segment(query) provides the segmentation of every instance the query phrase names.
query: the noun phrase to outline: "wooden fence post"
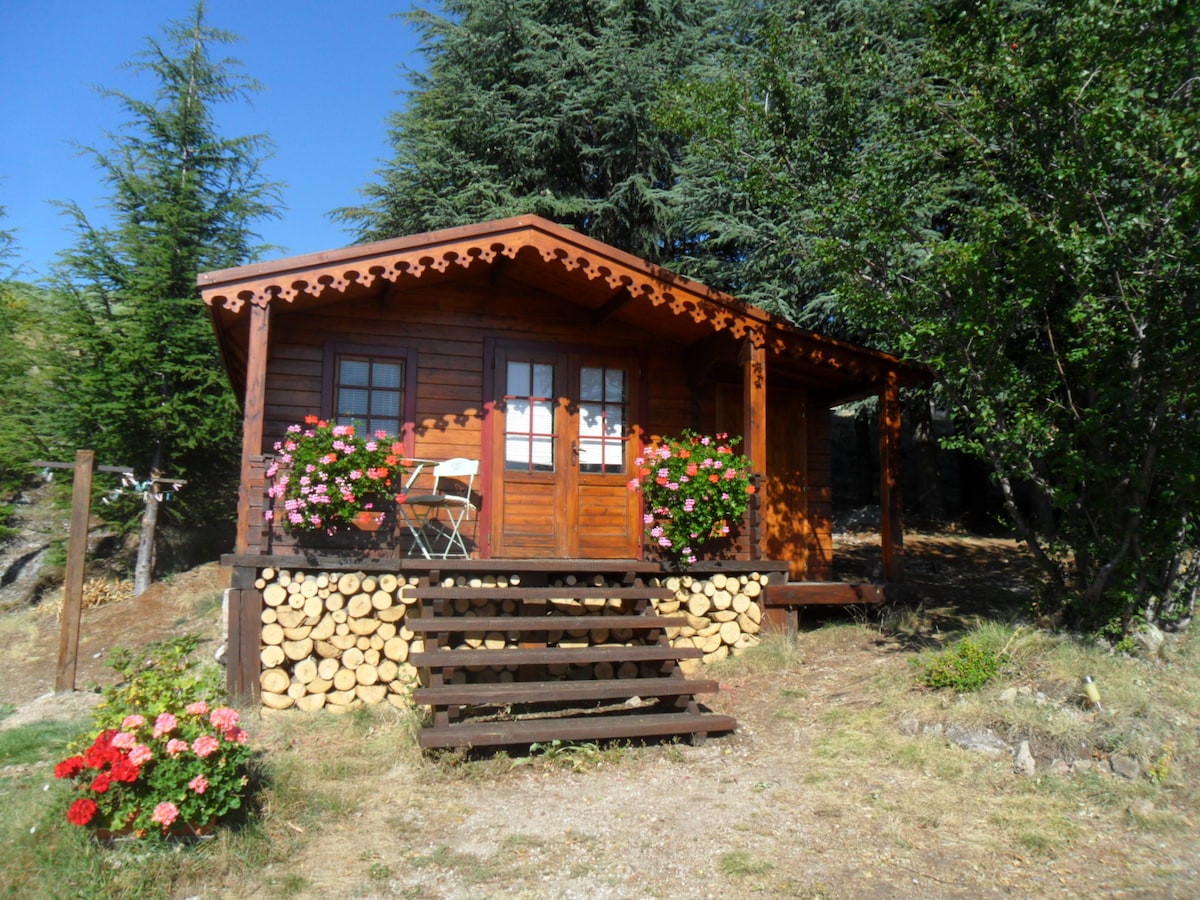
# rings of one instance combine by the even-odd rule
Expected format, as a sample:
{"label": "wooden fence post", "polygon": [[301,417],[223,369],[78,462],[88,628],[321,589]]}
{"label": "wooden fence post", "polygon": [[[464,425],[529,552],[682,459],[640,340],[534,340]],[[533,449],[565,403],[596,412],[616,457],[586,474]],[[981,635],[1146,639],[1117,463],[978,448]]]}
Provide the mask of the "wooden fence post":
{"label": "wooden fence post", "polygon": [[55,691],[59,693],[75,690],[76,671],[88,534],[94,461],[94,450],[78,450],[75,457],[73,481],[72,508],[61,620]]}

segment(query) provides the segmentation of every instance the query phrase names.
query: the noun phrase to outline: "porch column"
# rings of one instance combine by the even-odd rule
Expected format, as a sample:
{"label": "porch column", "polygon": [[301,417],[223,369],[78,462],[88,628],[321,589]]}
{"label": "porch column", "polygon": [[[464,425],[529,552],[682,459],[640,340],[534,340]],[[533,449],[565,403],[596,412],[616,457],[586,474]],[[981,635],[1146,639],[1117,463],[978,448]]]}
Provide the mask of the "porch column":
{"label": "porch column", "polygon": [[[754,471],[760,474],[760,494],[757,499],[760,511],[766,504],[767,474],[766,389],[767,379],[765,342],[755,343],[755,334],[747,334],[740,358],[743,366],[744,450],[752,463]],[[756,533],[751,535],[750,555],[754,559],[761,558],[760,536]]]}
{"label": "porch column", "polygon": [[880,453],[880,487],[882,574],[885,582],[899,582],[903,574],[903,544],[900,449],[901,437],[901,411],[897,373],[889,370],[883,390],[880,392],[879,413]]}
{"label": "porch column", "polygon": [[[252,479],[252,461],[262,453],[265,406],[265,381],[268,355],[269,307],[251,303],[248,335],[241,466],[239,483],[237,532],[235,552],[242,555],[248,551],[252,512],[255,507],[252,491],[256,485]],[[258,646],[261,626],[262,593],[253,588],[256,570],[235,566],[231,588],[226,594],[226,687],[232,699],[239,703],[256,704],[259,696],[258,670],[259,666]]]}
{"label": "porch column", "polygon": [[251,497],[252,459],[262,454],[265,406],[265,380],[267,367],[270,306],[251,303],[246,372],[240,481],[239,485],[237,534],[235,552],[241,554],[248,550],[250,516],[254,498]]}

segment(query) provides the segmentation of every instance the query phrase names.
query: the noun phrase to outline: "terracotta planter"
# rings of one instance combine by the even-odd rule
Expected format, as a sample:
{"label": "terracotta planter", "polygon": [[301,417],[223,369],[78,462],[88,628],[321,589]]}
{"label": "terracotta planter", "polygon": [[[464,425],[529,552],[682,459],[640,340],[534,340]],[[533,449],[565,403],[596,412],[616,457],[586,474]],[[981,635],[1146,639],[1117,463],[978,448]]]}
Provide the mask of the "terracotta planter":
{"label": "terracotta planter", "polygon": [[362,511],[356,515],[351,524],[358,530],[366,532],[374,532],[379,530],[384,524],[387,515],[386,511]]}
{"label": "terracotta planter", "polygon": [[[166,839],[173,841],[185,841],[196,840],[210,837],[216,828],[216,820],[201,824],[178,821],[172,824],[167,832]],[[145,833],[138,833],[131,825],[123,828],[115,830],[100,828],[93,829],[93,834],[97,841],[105,845],[110,845],[118,841],[133,840],[139,840],[145,837]]]}

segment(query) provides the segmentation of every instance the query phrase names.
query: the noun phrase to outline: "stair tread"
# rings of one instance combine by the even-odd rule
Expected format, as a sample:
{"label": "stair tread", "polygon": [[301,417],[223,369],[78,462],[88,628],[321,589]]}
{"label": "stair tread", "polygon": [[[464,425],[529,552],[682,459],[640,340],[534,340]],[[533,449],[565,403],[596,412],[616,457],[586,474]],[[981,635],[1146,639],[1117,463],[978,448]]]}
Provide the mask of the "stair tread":
{"label": "stair tread", "polygon": [[405,589],[405,595],[424,600],[471,598],[531,600],[578,599],[671,599],[675,593],[668,588],[654,587],[621,587],[582,585],[559,587],[526,587],[522,586],[506,587],[409,587]]}
{"label": "stair tread", "polygon": [[538,616],[425,616],[406,618],[405,623],[413,632],[526,631],[588,629],[660,629],[687,625],[687,617],[646,615],[594,616],[542,615]]}
{"label": "stair tread", "polygon": [[594,646],[575,648],[549,647],[543,648],[462,649],[412,652],[408,660],[413,666],[442,668],[475,665],[490,665],[571,663],[664,661],[699,658],[703,656],[703,649],[691,647],[675,647],[660,645],[640,645],[631,647],[621,646]]}
{"label": "stair tread", "polygon": [[468,684],[417,688],[414,692],[414,702],[427,705],[462,705],[496,703],[519,703],[543,701],[563,701],[641,697],[666,697],[718,692],[718,683],[714,680],[691,680],[669,676],[663,677],[595,680],[573,680]]}
{"label": "stair tread", "polygon": [[672,713],[608,713],[583,716],[535,718],[500,722],[467,721],[423,729],[420,734],[420,745],[425,748],[514,744],[561,740],[613,739],[685,734],[705,734],[731,731],[736,728],[736,721],[732,716],[681,711]]}

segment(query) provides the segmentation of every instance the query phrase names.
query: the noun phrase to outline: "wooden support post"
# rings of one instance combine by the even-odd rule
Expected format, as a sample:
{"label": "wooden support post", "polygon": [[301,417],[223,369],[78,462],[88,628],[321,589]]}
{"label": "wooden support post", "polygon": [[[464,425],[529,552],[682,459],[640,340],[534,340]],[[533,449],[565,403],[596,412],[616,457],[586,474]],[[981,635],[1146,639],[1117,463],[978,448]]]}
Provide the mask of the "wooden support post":
{"label": "wooden support post", "polygon": [[226,686],[232,700],[245,705],[257,705],[260,695],[259,673],[261,669],[260,648],[260,637],[262,606],[262,592],[254,587],[256,569],[235,566],[228,595],[226,661]]}
{"label": "wooden support post", "polygon": [[900,582],[903,576],[903,541],[900,450],[901,438],[901,409],[897,374],[889,371],[885,387],[880,394],[879,417],[880,445],[880,486],[882,573],[885,582]]}
{"label": "wooden support post", "polygon": [[[767,484],[767,378],[765,345],[755,343],[752,335],[748,335],[742,349],[740,356],[743,368],[744,424],[744,450],[751,460],[755,472],[761,476],[758,483],[760,492],[758,500],[760,510],[765,509],[766,499],[762,494]],[[754,559],[761,558],[760,542],[750,535],[750,556]]]}
{"label": "wooden support post", "polygon": [[[250,513],[253,499],[250,494],[251,489],[253,458],[262,454],[265,408],[265,385],[267,365],[270,315],[268,307],[251,303],[244,408],[242,450],[238,503],[238,519],[235,553],[246,553],[249,545]],[[231,641],[235,638],[231,632]]]}
{"label": "wooden support post", "polygon": [[85,571],[94,459],[94,450],[77,450],[75,459],[71,519],[60,631],[55,691],[59,693],[75,690],[75,684],[82,602],[82,593]]}

